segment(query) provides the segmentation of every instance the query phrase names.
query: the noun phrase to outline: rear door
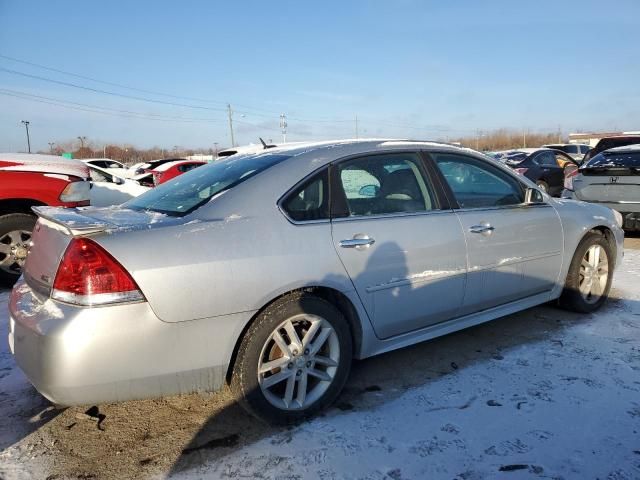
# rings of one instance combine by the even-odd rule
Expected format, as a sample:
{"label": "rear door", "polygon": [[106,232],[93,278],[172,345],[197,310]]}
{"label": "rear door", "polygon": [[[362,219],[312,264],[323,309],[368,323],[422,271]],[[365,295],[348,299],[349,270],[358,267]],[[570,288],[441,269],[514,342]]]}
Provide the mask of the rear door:
{"label": "rear door", "polygon": [[563,241],[561,225],[557,214],[551,204],[524,205],[524,187],[515,176],[488,162],[463,154],[433,153],[432,156],[458,206],[456,211],[466,238],[468,255],[466,291],[461,314],[468,314],[504,304],[537,294],[549,291],[555,286],[561,266]]}
{"label": "rear door", "polygon": [[462,305],[466,272],[466,249],[464,236],[459,222],[452,210],[441,203],[429,176],[425,171],[421,155],[415,152],[395,152],[357,157],[332,165],[332,235],[335,248],[352,281],[379,338],[387,338],[450,319],[457,315]]}

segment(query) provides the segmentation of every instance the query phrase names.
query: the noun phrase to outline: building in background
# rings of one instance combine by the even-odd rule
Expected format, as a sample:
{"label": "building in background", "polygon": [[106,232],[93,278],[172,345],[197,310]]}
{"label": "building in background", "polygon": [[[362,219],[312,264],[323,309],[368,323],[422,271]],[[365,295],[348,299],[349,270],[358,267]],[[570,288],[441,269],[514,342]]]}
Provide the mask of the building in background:
{"label": "building in background", "polygon": [[569,133],[569,143],[578,144],[585,144],[593,147],[597,144],[600,139],[607,137],[636,134],[640,134],[640,131],[627,131],[623,132],[601,132],[579,133]]}

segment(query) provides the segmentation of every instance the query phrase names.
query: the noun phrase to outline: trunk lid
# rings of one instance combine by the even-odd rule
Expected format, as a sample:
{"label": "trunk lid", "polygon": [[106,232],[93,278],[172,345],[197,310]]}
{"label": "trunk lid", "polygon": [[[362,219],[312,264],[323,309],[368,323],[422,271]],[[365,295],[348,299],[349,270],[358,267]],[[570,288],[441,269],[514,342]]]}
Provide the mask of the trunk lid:
{"label": "trunk lid", "polygon": [[160,213],[145,211],[137,211],[119,208],[76,208],[34,207],[33,210],[39,217],[33,231],[30,250],[23,271],[24,278],[31,288],[42,295],[49,296],[54,282],[60,260],[72,238],[78,236],[87,236],[126,231],[155,228],[180,223],[182,219],[170,217]]}
{"label": "trunk lid", "polygon": [[578,199],[590,202],[611,202],[640,203],[640,175],[616,175],[614,171],[602,172],[586,172],[581,170],[573,181],[573,188]]}

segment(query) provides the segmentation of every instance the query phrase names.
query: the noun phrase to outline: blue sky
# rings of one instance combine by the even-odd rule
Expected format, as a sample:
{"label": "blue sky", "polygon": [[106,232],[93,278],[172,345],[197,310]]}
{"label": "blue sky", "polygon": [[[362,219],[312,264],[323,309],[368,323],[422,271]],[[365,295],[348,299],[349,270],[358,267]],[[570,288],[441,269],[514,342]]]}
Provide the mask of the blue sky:
{"label": "blue sky", "polygon": [[[640,130],[640,2],[636,1],[447,1],[343,1],[305,2],[117,1],[0,1],[0,55],[137,89],[133,90],[74,77],[0,57],[0,119],[0,151],[24,150],[25,136],[20,120],[29,120],[34,148],[45,149],[49,141],[66,141],[83,134],[95,143],[116,142],[141,146],[210,148],[217,141],[221,147],[231,144],[225,108],[228,101],[233,107],[237,143],[257,142],[258,136],[280,141],[279,113],[288,117],[288,141],[354,137],[356,114],[360,135],[447,139],[502,127],[539,132],[611,129]],[[85,90],[12,73],[5,70],[181,106],[150,102]],[[59,102],[85,110],[60,107]],[[135,119],[121,112],[135,112]]]}

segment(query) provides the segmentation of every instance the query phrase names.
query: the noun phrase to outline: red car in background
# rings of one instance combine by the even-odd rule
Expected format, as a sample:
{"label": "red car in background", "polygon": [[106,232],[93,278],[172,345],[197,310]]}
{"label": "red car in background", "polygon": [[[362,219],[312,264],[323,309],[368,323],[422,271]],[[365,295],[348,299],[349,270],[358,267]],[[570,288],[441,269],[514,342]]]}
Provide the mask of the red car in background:
{"label": "red car in background", "polygon": [[167,162],[149,171],[153,174],[154,185],[159,185],[168,181],[188,171],[206,164],[208,162],[200,161],[179,160],[177,161]]}
{"label": "red car in background", "polygon": [[45,206],[76,207],[89,205],[90,184],[88,167],[80,161],[50,155],[28,154],[0,154],[0,285],[11,286],[19,277],[27,255],[31,238],[31,233],[37,218],[30,209],[35,206]]}

